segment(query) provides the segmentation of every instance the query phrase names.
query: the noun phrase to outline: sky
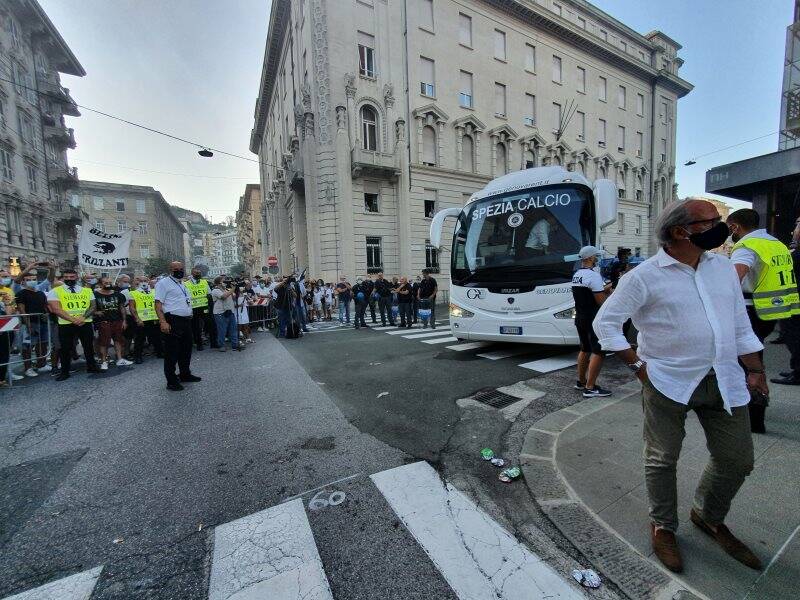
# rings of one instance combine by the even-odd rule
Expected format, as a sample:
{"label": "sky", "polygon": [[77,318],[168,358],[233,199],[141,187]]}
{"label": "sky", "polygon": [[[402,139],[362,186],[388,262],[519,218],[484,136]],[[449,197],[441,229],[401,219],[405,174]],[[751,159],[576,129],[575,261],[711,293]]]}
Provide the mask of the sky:
{"label": "sky", "polygon": [[[38,0],[88,73],[84,78],[61,76],[76,102],[213,147],[255,159],[248,149],[268,27],[270,0]],[[786,26],[791,23],[793,0],[593,0],[593,4],[642,34],[658,28],[681,44],[685,64],[679,73],[696,88],[679,102],[677,113],[677,179],[680,197],[703,194],[706,169],[776,150]],[[68,118],[79,146],[69,156],[81,179],[154,186],[170,203],[203,213],[217,223],[234,214],[246,183],[258,183],[258,164],[217,154],[211,159],[199,157],[194,148],[83,110],[80,118]],[[699,159],[694,166],[683,166],[688,159],[767,134],[771,136]]]}

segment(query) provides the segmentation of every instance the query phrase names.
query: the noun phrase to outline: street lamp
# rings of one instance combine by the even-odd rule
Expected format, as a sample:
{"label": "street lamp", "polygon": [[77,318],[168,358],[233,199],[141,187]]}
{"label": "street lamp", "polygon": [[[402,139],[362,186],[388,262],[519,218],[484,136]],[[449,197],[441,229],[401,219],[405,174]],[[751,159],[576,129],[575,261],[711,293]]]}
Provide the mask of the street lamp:
{"label": "street lamp", "polygon": [[207,158],[213,157],[213,152],[206,148],[202,148],[202,149],[198,151],[198,155],[202,157]]}
{"label": "street lamp", "polygon": [[696,161],[691,159],[685,163],[685,166],[691,166],[697,163],[696,162]]}

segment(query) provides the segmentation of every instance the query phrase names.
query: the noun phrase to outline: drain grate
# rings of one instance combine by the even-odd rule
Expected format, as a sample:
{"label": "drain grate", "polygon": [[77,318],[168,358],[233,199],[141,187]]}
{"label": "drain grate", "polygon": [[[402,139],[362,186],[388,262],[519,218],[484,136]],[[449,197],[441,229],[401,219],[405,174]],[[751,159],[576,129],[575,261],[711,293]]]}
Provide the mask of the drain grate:
{"label": "drain grate", "polygon": [[494,389],[477,392],[473,397],[477,401],[498,409],[504,408],[522,400],[519,398]]}

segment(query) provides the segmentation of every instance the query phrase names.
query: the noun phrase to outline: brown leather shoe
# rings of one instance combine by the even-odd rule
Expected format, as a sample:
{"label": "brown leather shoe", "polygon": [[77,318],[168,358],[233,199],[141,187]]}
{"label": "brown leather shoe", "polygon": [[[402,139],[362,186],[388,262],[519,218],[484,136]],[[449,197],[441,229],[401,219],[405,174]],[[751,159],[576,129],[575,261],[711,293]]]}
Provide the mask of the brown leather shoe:
{"label": "brown leather shoe", "polygon": [[716,528],[716,532],[704,521],[694,509],[690,510],[690,518],[693,523],[705,533],[714,538],[721,547],[730,555],[738,561],[747,566],[755,570],[762,570],[762,564],[759,558],[742,542],[734,536],[724,524],[719,524]]}
{"label": "brown leather shoe", "polygon": [[674,532],[663,529],[656,529],[655,525],[651,522],[651,538],[653,551],[665,567],[674,572],[679,573],[683,571],[683,564],[680,552]]}

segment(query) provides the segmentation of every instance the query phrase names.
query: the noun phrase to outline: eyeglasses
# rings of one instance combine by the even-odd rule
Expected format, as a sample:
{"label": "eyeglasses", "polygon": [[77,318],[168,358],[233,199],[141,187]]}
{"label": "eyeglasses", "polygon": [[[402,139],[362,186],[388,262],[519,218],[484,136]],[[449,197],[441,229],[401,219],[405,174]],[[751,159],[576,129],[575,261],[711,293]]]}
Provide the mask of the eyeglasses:
{"label": "eyeglasses", "polygon": [[716,225],[722,221],[722,218],[719,216],[712,218],[708,219],[696,220],[685,223],[685,225],[690,225],[702,223],[712,223],[712,225]]}

